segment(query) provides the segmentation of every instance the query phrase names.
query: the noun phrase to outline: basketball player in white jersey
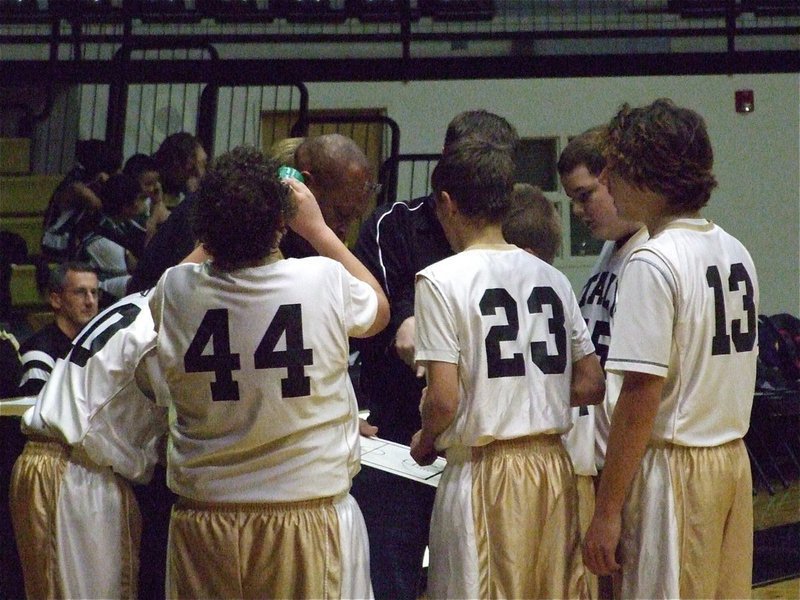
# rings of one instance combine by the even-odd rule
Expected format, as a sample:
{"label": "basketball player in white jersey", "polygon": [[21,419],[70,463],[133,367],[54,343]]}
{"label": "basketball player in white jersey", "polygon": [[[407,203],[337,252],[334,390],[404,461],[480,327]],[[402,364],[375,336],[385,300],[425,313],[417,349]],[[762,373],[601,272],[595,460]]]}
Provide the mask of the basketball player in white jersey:
{"label": "basketball player in white jersey", "polygon": [[586,597],[588,593],[580,557],[576,488],[572,466],[559,436],[571,426],[570,405],[598,403],[603,397],[603,374],[569,282],[560,272],[534,256],[506,242],[500,230],[512,189],[514,162],[507,152],[488,142],[469,138],[446,149],[432,176],[437,215],[456,255],[429,266],[417,275],[415,311],[417,359],[427,368],[428,390],[421,406],[422,429],[413,436],[411,454],[420,465],[432,462],[438,451],[446,451],[447,465],[437,490],[431,525],[428,594],[430,598],[545,597]]}
{"label": "basketball player in white jersey", "polygon": [[[595,127],[571,139],[560,155],[557,165],[562,185],[571,202],[573,212],[587,227],[594,238],[606,241],[578,300],[581,312],[588,325],[596,351],[604,368],[611,337],[619,279],[624,264],[631,251],[648,238],[644,224],[620,218],[606,186],[597,179],[605,166],[602,145],[605,128]],[[603,403],[596,406],[573,408],[574,427],[565,435],[565,445],[573,463],[578,480],[580,507],[581,532],[585,533],[594,511],[595,477],[603,467],[611,414],[620,390],[621,376],[606,372],[606,391]],[[610,582],[602,582],[602,596],[607,597],[610,593]],[[592,588],[597,584],[593,577],[589,577]]]}
{"label": "basketball player in white jersey", "polygon": [[[251,148],[240,147],[218,158],[206,174],[199,192],[194,216],[196,234],[212,258],[201,265],[179,265],[168,270],[158,282],[151,304],[158,335],[158,354],[171,394],[167,480],[178,499],[171,516],[168,549],[167,596],[188,598],[232,597],[371,597],[367,535],[359,508],[348,492],[360,457],[357,403],[348,375],[348,338],[374,335],[388,323],[388,304],[377,282],[325,223],[313,195],[298,181],[277,179],[278,164]],[[311,244],[320,256],[298,259],[278,259],[278,245],[287,225]]]}
{"label": "basketball player in white jersey", "polygon": [[161,378],[152,349],[156,339],[146,295],[135,294],[116,303],[91,320],[76,338],[67,357],[58,360],[35,405],[23,415],[23,430],[30,440],[16,462],[12,477],[10,499],[12,516],[28,597],[136,598],[141,517],[129,480],[139,483],[148,482],[157,459],[157,447],[167,431],[166,412],[152,401]]}
{"label": "basketball player in white jersey", "polygon": [[750,596],[752,563],[752,487],[750,465],[742,438],[748,428],[755,378],[759,292],[755,268],[748,252],[740,242],[700,215],[714,187],[713,154],[704,121],[698,114],[663,98],[642,108],[623,107],[608,126],[606,168],[601,177],[613,196],[621,217],[646,224],[651,239],[632,252],[622,276],[613,335],[605,368],[623,375],[622,389],[613,415],[605,465],[598,490],[595,514],[584,544],[584,561],[594,573],[607,574],[621,568],[623,598],[742,598]]}

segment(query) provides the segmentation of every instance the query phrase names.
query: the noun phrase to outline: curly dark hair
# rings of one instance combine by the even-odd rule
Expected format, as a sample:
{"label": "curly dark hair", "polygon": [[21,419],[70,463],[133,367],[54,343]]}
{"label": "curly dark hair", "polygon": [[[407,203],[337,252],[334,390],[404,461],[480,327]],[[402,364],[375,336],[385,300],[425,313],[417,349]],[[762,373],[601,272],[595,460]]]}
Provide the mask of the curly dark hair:
{"label": "curly dark hair", "polygon": [[515,171],[515,164],[507,146],[472,137],[467,137],[446,147],[442,157],[435,167],[431,177],[432,188],[436,194],[445,191],[455,200],[461,213],[467,216],[481,218],[496,223],[501,221],[509,206]]}
{"label": "curly dark hair", "polygon": [[280,165],[253,147],[239,146],[217,158],[207,172],[200,187],[192,219],[195,235],[213,257],[216,265],[224,270],[233,270],[263,259],[278,245],[279,231],[296,210],[288,187],[279,180],[277,172]]}
{"label": "curly dark hair", "polygon": [[713,152],[703,118],[697,113],[689,109],[678,107],[671,99],[659,99],[647,106],[633,109],[625,103],[608,125],[604,149],[609,168],[637,187],[647,188],[664,196],[674,212],[695,211],[706,205],[717,182],[713,174]]}

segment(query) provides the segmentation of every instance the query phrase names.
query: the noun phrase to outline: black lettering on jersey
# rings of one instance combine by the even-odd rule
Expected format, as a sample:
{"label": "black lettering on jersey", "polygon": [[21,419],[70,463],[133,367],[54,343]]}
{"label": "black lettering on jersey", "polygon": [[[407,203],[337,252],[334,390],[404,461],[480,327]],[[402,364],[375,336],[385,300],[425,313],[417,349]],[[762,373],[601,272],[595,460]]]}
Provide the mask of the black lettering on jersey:
{"label": "black lettering on jersey", "polygon": [[[240,355],[231,353],[227,309],[209,309],[204,316],[184,356],[184,368],[187,373],[214,372],[216,380],[210,383],[212,401],[239,401],[238,383],[233,379],[232,372],[240,369]],[[203,354],[210,340],[212,344],[212,354]]]}
{"label": "black lettering on jersey", "polygon": [[[286,368],[288,377],[281,379],[282,397],[297,397],[310,395],[310,378],[305,375],[304,367],[313,364],[313,351],[304,347],[301,304],[280,305],[254,353],[254,365],[256,369]],[[240,354],[231,352],[228,313],[227,309],[210,309],[206,313],[184,356],[184,367],[186,372],[215,372],[215,381],[210,383],[212,401],[239,401],[239,385],[233,378],[233,371],[240,371]],[[285,334],[286,350],[276,350],[277,344]],[[212,344],[212,354],[203,354],[210,340]]]}
{"label": "black lettering on jersey", "polygon": [[[313,351],[304,347],[302,323],[302,313],[300,303],[280,306],[255,352],[254,359],[256,369],[282,367],[287,369],[287,377],[281,380],[283,397],[302,397],[310,394],[310,378],[305,375],[304,367],[313,364]],[[275,350],[277,343],[285,332],[286,350],[281,351]]]}
{"label": "black lettering on jersey", "polygon": [[549,305],[552,311],[552,316],[548,321],[549,331],[554,337],[556,345],[556,355],[547,354],[547,344],[543,342],[531,342],[531,348],[532,360],[544,374],[559,374],[565,371],[567,362],[566,343],[567,339],[563,306],[559,297],[551,287],[535,287],[528,299],[528,309],[531,314],[541,313],[544,306]]}
{"label": "black lettering on jersey", "polygon": [[503,308],[508,322],[506,325],[495,325],[490,328],[484,342],[487,357],[488,373],[489,378],[520,376],[525,375],[525,366],[524,359],[521,353],[515,353],[509,358],[502,358],[501,353],[500,342],[516,341],[519,331],[519,322],[517,312],[517,304],[513,297],[504,288],[492,288],[485,291],[479,303],[482,316],[495,315],[497,308]]}
{"label": "black lettering on jersey", "polygon": [[[505,310],[507,325],[495,325],[490,328],[484,341],[487,359],[487,374],[488,378],[523,376],[525,372],[525,363],[522,353],[515,353],[509,358],[502,358],[500,342],[516,342],[519,334],[519,319],[517,302],[505,288],[492,288],[485,291],[479,303],[481,314],[485,316],[495,315],[497,307]],[[550,305],[553,316],[548,319],[549,332],[554,336],[556,347],[556,355],[548,355],[546,341],[535,341],[530,343],[531,361],[545,374],[563,373],[567,364],[566,344],[567,338],[563,307],[560,298],[551,287],[535,287],[526,301],[528,313],[532,315],[542,314],[544,306]]]}
{"label": "black lettering on jersey", "polygon": [[587,298],[589,293],[594,289],[594,285],[599,277],[599,273],[593,275],[588,279],[583,288],[578,302],[580,307],[584,306],[587,302]]}
{"label": "black lettering on jersey", "polygon": [[[111,337],[117,332],[131,324],[142,310],[137,304],[124,304],[111,308],[97,317],[93,323],[80,333],[78,337],[73,343],[73,347],[69,355],[69,361],[83,368],[89,359],[103,348]],[[118,316],[116,320],[111,319]]]}
{"label": "black lettering on jersey", "polygon": [[731,318],[730,323],[730,336],[727,332],[728,318],[726,311],[726,296],[719,268],[715,265],[709,266],[706,271],[706,279],[708,286],[712,288],[714,295],[714,305],[715,331],[711,341],[712,345],[712,355],[725,355],[731,353],[731,339],[736,352],[747,352],[753,349],[757,335],[755,302],[753,297],[754,291],[752,280],[743,263],[735,263],[731,265],[728,281],[728,291],[733,292],[740,291],[744,283],[741,311],[738,307],[733,307],[732,316],[740,317],[744,316],[746,320],[746,329],[742,329],[742,318]]}
{"label": "black lettering on jersey", "polygon": [[586,283],[583,288],[579,302],[579,306],[592,305],[599,305],[608,311],[609,315],[613,316],[615,309],[618,284],[618,278],[616,274],[608,271],[603,271],[592,276]]}
{"label": "black lettering on jersey", "polygon": [[[601,367],[604,367],[607,357],[609,349],[608,344],[601,342],[601,337],[610,338],[611,333],[610,328],[610,322],[599,320],[595,322],[592,332],[591,337],[596,353],[600,359]],[[588,326],[588,320],[586,320],[587,324]]]}

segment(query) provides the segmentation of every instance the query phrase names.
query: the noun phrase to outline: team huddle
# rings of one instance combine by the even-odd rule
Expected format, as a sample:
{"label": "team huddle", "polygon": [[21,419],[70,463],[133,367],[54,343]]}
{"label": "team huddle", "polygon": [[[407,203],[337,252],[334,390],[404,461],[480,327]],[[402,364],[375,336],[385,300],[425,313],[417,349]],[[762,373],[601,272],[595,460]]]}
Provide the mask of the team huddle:
{"label": "team huddle", "polygon": [[[353,252],[342,242],[346,228],[333,225],[324,191],[295,179],[278,178],[279,162],[244,146],[215,158],[200,182],[191,216],[197,247],[182,263],[167,269],[152,289],[123,297],[86,324],[53,369],[22,425],[28,441],[14,468],[9,501],[28,597],[136,597],[143,519],[131,483],[147,483],[160,461],[175,499],[169,522],[164,596],[172,598],[485,598],[741,598],[750,596],[753,534],[751,469],[742,438],[747,431],[755,379],[759,290],[754,264],[743,244],[700,215],[715,186],[711,145],[701,116],[664,99],[636,109],[625,105],[609,123],[573,138],[561,154],[558,171],[575,213],[605,245],[580,295],[551,263],[560,233],[554,207],[535,189],[514,184],[516,131],[502,118],[485,111],[462,112],[450,124],[428,197],[379,207],[363,224]],[[436,491],[360,465],[360,435],[376,434],[410,446],[411,458],[424,466],[445,455],[446,466]],[[348,367],[353,347],[362,354],[361,385],[370,406],[369,423],[361,421]],[[311,255],[293,259],[284,249],[287,235],[304,241]],[[419,585],[425,546],[431,555],[425,587]]]}

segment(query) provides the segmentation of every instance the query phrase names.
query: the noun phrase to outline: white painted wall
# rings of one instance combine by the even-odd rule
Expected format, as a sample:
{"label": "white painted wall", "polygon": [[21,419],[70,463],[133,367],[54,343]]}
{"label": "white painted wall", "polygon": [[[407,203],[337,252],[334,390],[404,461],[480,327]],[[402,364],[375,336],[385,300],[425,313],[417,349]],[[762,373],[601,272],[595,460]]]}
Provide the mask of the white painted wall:
{"label": "white painted wall", "polygon": [[[558,136],[562,139],[609,120],[623,101],[635,105],[646,104],[659,97],[670,97],[677,103],[691,108],[704,115],[715,151],[715,171],[720,184],[704,214],[743,241],[752,253],[758,270],[761,292],[760,313],[788,312],[800,315],[800,74],[600,78],[350,83],[309,83],[310,109],[378,107],[387,109],[387,115],[397,121],[401,129],[401,152],[439,152],[448,120],[463,110],[485,108],[505,117],[516,126],[521,136]],[[591,261],[577,259],[558,262],[578,291],[587,275]],[[734,90],[754,89],[755,111],[744,116],[734,111]]]}

